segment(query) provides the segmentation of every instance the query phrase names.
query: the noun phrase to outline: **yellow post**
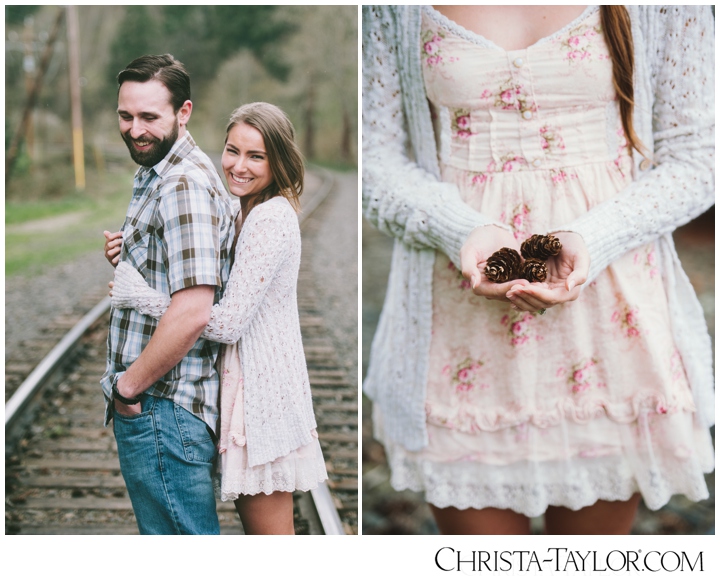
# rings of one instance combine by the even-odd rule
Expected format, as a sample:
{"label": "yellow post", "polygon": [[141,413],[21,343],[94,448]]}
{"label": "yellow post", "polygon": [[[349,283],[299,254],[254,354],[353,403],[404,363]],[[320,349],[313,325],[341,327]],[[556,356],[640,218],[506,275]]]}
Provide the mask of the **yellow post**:
{"label": "yellow post", "polygon": [[73,127],[73,155],[75,175],[76,188],[80,190],[84,190],[85,186],[84,149],[82,127]]}
{"label": "yellow post", "polygon": [[69,68],[71,101],[74,171],[75,169],[75,185],[78,190],[85,190],[85,179],[84,156],[80,91],[80,78],[78,18],[76,5],[67,6],[67,26],[69,53]]}

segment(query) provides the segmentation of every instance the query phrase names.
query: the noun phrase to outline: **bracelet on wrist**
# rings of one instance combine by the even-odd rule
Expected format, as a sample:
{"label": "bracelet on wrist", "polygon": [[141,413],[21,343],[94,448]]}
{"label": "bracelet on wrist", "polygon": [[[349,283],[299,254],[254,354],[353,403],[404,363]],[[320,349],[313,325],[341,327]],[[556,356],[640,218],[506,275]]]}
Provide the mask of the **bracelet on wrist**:
{"label": "bracelet on wrist", "polygon": [[139,396],[134,398],[129,398],[124,396],[120,394],[117,388],[117,381],[113,381],[112,390],[113,398],[117,400],[126,405],[134,405],[140,403],[140,399]]}

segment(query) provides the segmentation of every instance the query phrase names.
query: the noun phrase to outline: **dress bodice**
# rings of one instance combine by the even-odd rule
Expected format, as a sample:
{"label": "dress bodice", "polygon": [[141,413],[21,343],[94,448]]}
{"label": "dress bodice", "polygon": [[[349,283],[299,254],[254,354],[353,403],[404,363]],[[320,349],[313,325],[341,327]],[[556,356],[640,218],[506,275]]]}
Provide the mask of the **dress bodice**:
{"label": "dress bodice", "polygon": [[577,19],[556,33],[539,41],[526,49],[507,51],[451,21],[429,6],[423,12],[421,33],[423,74],[428,97],[441,117],[441,122],[450,126],[450,148],[441,148],[445,155],[442,161],[459,169],[480,172],[550,170],[582,164],[613,161],[628,151],[619,116],[612,76],[612,63],[600,24],[600,14],[597,7],[590,7]]}

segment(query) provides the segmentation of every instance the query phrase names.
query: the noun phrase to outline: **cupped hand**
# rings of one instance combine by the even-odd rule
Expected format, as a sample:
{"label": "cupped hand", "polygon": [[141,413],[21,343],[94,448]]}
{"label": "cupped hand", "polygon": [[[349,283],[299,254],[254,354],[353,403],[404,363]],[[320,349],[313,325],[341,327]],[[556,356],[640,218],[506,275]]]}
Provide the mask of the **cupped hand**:
{"label": "cupped hand", "polygon": [[464,277],[470,281],[473,293],[488,299],[508,302],[512,300],[506,296],[514,285],[529,285],[529,281],[522,279],[513,280],[503,283],[490,282],[484,272],[488,258],[494,253],[504,247],[512,248],[519,252],[519,245],[511,232],[493,224],[473,229],[460,250],[461,270]]}
{"label": "cupped hand", "polygon": [[119,261],[122,244],[122,237],[123,233],[122,231],[111,233],[108,231],[104,231],[103,233],[105,237],[104,254],[107,260],[115,267]]}
{"label": "cupped hand", "polygon": [[536,282],[524,284],[514,281],[507,294],[508,299],[521,310],[530,311],[537,311],[542,310],[577,299],[580,294],[582,285],[587,279],[589,271],[590,261],[589,253],[581,236],[571,232],[558,232],[553,234],[562,242],[562,249],[559,254],[546,260],[547,272],[547,278],[545,282]]}

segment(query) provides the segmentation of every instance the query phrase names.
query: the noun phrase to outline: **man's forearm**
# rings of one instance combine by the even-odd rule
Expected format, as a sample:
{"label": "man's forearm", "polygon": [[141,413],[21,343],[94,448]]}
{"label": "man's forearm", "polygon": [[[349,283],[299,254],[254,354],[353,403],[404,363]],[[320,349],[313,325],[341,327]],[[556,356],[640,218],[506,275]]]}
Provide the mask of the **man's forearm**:
{"label": "man's forearm", "polygon": [[132,398],[146,390],[173,368],[188,352],[200,336],[210,318],[215,288],[211,286],[197,286],[179,291],[174,294],[167,311],[159,321],[158,326],[149,342],[138,358],[118,380],[118,391],[124,396]]}

